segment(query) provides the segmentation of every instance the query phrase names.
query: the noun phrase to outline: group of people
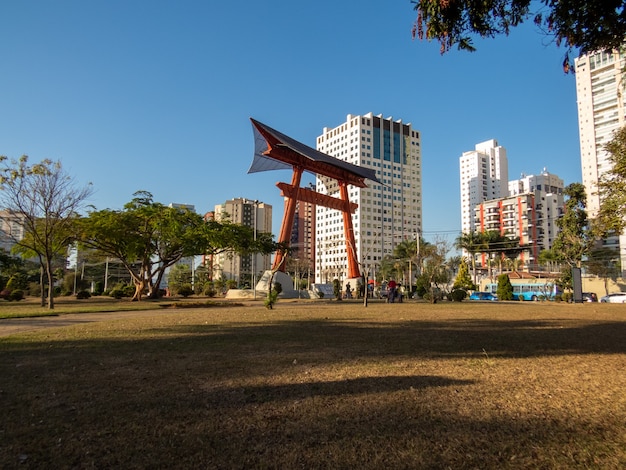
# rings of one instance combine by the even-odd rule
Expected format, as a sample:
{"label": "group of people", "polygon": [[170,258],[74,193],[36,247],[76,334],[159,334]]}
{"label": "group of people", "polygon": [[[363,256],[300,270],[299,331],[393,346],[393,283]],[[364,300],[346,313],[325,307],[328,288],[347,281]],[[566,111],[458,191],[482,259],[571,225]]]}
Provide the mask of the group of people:
{"label": "group of people", "polygon": [[401,290],[401,285],[395,281],[392,277],[387,284],[387,303],[393,303],[397,300],[400,304],[403,300],[403,294]]}
{"label": "group of people", "polygon": [[[397,301],[400,303],[403,302],[403,297],[402,286],[398,283],[392,278],[387,282],[387,293],[386,298],[388,303],[393,303]],[[345,286],[344,298],[349,299],[353,298],[353,290],[349,282]],[[368,291],[373,292],[373,285],[368,285]],[[359,297],[364,293],[360,292]]]}

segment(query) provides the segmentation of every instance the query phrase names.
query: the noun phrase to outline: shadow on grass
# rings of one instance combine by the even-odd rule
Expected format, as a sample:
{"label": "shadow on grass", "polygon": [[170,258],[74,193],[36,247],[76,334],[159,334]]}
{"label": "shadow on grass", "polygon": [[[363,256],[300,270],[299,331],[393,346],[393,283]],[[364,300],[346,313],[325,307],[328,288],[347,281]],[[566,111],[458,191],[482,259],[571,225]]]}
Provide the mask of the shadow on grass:
{"label": "shadow on grass", "polygon": [[252,346],[258,347],[261,352],[269,350],[302,354],[308,351],[323,351],[326,347],[334,353],[340,350],[349,357],[405,355],[430,357],[470,357],[487,353],[493,357],[526,357],[577,354],[607,354],[626,353],[626,322],[602,321],[558,320],[491,321],[479,320],[416,321],[387,323],[368,322],[346,323],[325,320],[315,321],[288,321],[255,325],[212,328],[205,325],[188,325],[168,327],[163,330],[152,330],[154,334],[173,334],[190,343],[188,347],[193,348],[193,337],[201,341],[207,339],[206,346],[210,349],[213,341],[221,347],[228,345],[241,352]]}
{"label": "shadow on grass", "polygon": [[222,387],[210,390],[205,396],[211,403],[222,406],[235,407],[251,403],[266,403],[276,401],[302,400],[314,397],[327,397],[387,393],[436,387],[471,385],[475,382],[470,380],[460,380],[435,376],[384,376],[382,377],[369,377],[332,381],[317,381],[293,384],[245,386],[236,388],[228,387]]}

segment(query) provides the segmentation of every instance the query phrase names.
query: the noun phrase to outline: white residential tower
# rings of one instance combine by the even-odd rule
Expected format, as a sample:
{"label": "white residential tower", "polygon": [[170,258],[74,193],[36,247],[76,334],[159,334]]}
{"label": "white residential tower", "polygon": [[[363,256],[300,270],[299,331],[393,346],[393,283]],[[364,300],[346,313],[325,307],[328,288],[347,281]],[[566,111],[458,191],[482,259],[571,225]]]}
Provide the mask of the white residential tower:
{"label": "white residential tower", "polygon": [[[333,128],[324,128],[322,134],[317,139],[317,150],[355,165],[374,169],[378,178],[383,184],[368,182],[368,188],[349,187],[349,200],[359,205],[356,211],[352,216],[356,243],[355,251],[362,269],[371,277],[375,277],[377,267],[384,255],[391,255],[395,246],[402,241],[417,239],[422,231],[421,134],[412,128],[411,124],[369,113],[364,115],[348,115],[345,123]],[[345,280],[347,269],[346,245],[341,211],[316,206],[316,257],[315,264],[316,282],[328,283],[336,279]],[[337,197],[339,193],[338,185],[334,180],[317,175],[316,190],[321,193]]]}

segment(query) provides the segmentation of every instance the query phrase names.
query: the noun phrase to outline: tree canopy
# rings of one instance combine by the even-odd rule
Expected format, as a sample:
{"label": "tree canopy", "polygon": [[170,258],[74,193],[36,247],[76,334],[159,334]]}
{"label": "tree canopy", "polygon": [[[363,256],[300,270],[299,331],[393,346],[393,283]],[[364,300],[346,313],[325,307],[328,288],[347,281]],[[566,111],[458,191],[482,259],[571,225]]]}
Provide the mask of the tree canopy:
{"label": "tree canopy", "polygon": [[54,309],[54,288],[53,259],[66,254],[68,246],[73,240],[73,225],[84,202],[93,193],[90,186],[79,187],[71,176],[64,171],[60,162],[47,159],[32,165],[28,164],[28,157],[24,155],[17,160],[10,160],[5,156],[0,157],[0,205],[15,217],[16,222],[23,227],[23,237],[14,236],[12,240],[22,252],[39,258],[42,271],[42,286],[44,272],[48,281],[48,308]]}
{"label": "tree canopy", "polygon": [[587,255],[593,243],[593,239],[590,229],[586,209],[586,196],[584,186],[580,183],[572,183],[565,188],[564,193],[566,197],[565,208],[564,214],[556,221],[559,231],[553,243],[552,247],[559,260],[566,262],[571,267],[581,267],[583,256]]}
{"label": "tree canopy", "polygon": [[626,227],[626,126],[616,132],[612,140],[606,144],[605,149],[608,153],[608,157],[612,168],[602,176],[598,183],[598,193],[600,197],[600,209],[593,223],[593,229],[598,237],[603,238],[611,234],[621,234]]}
{"label": "tree canopy", "polygon": [[[508,35],[511,29],[529,20],[533,21],[545,34],[553,37],[557,46],[579,49],[582,53],[600,50],[611,50],[621,47],[626,36],[626,14],[624,0],[464,0],[414,0],[417,17],[413,29],[413,38],[436,40],[440,43],[442,53],[446,52],[456,45],[460,49],[475,51],[472,37],[492,38],[498,35]],[[569,71],[569,60],[566,56],[564,68]]]}
{"label": "tree canopy", "polygon": [[129,273],[135,286],[134,300],[140,300],[145,290],[149,297],[158,297],[160,284],[167,269],[180,261],[183,257],[232,251],[241,254],[260,253],[269,254],[281,246],[273,241],[271,234],[257,233],[255,238],[252,228],[224,221],[220,222],[212,220],[206,221],[198,213],[185,209],[168,207],[154,201],[151,194],[145,191],[139,191],[131,201],[125,205],[123,210],[112,210],[108,209],[90,212],[80,223],[80,240],[82,244],[118,259]]}

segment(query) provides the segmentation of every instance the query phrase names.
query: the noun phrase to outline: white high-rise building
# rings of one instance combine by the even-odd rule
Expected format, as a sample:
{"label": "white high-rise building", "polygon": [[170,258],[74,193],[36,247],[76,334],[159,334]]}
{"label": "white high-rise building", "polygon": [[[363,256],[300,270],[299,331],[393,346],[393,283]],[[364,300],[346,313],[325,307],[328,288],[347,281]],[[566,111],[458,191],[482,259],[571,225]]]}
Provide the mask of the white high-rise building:
{"label": "white high-rise building", "polygon": [[[420,133],[412,128],[411,124],[370,113],[363,115],[348,115],[345,123],[333,128],[324,128],[322,134],[317,139],[317,150],[355,165],[374,169],[381,184],[369,181],[367,188],[349,187],[349,201],[359,205],[352,217],[356,244],[356,254],[363,271],[367,271],[370,277],[374,277],[381,259],[386,255],[391,255],[395,246],[402,241],[417,239],[422,230],[421,140]],[[316,211],[316,245],[315,276],[316,282],[329,283],[336,278],[342,280],[346,279],[347,271],[346,240],[343,230],[343,219],[340,211],[317,205]],[[335,197],[339,197],[339,188],[335,180],[317,175],[316,191]]]}
{"label": "white high-rise building", "polygon": [[469,233],[478,230],[475,226],[474,211],[476,206],[485,201],[506,197],[508,193],[508,163],[505,147],[499,146],[495,138],[476,145],[473,151],[464,152],[460,158],[460,172],[462,232]]}
{"label": "white high-rise building", "polygon": [[[607,152],[603,148],[605,144],[612,140],[614,131],[626,125],[626,108],[624,103],[626,88],[626,75],[623,71],[626,64],[626,53],[597,52],[578,57],[575,61],[577,100],[581,156],[582,180],[586,190],[588,213],[592,219],[600,208],[600,201],[597,192],[597,182],[611,167]],[[620,237],[613,237],[604,241],[605,246],[619,251],[622,269],[626,271],[626,233],[622,233]]]}

